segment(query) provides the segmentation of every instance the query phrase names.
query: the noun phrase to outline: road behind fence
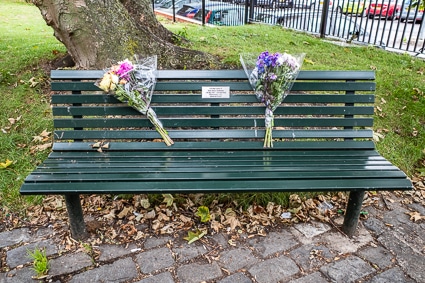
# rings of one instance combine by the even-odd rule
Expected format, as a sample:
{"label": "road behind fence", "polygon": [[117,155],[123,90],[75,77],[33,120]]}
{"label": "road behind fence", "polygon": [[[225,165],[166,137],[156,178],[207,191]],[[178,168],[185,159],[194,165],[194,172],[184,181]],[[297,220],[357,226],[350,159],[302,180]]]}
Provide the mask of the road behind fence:
{"label": "road behind fence", "polygon": [[161,11],[172,15],[174,20],[185,19],[191,19],[202,24],[223,25],[241,25],[251,23],[263,23],[277,25],[296,30],[317,34],[324,38],[338,38],[346,41],[378,46],[383,48],[409,52],[417,55],[423,53],[425,45],[425,25],[422,21],[423,15],[423,9],[422,4],[415,2],[411,4],[410,0],[371,0],[371,2],[360,0],[227,0],[231,2],[204,0],[200,2],[193,2],[197,0],[153,0],[153,6],[156,11]]}

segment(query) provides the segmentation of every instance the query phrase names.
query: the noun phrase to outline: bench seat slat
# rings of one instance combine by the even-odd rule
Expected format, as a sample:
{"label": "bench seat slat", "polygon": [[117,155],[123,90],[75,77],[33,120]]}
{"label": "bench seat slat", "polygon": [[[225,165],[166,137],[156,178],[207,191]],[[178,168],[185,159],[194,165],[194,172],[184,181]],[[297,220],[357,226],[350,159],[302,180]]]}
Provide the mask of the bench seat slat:
{"label": "bench seat slat", "polygon": [[[39,168],[43,169],[52,168],[89,168],[93,167],[104,168],[123,168],[127,167],[136,168],[159,168],[159,171],[173,171],[175,166],[177,169],[186,168],[217,168],[226,169],[226,167],[237,168],[256,167],[260,169],[265,167],[269,170],[274,167],[285,168],[290,171],[295,170],[307,170],[305,171],[316,170],[322,171],[329,170],[335,170],[339,165],[343,171],[347,167],[351,166],[353,167],[358,166],[362,170],[368,170],[377,166],[381,168],[388,166],[395,168],[391,163],[385,160],[343,160],[332,160],[330,156],[328,160],[305,160],[299,161],[289,160],[287,161],[283,159],[278,160],[264,156],[264,160],[257,160],[245,159],[235,160],[231,159],[215,160],[210,160],[206,158],[191,160],[190,158],[175,160],[171,157],[167,158],[149,158],[142,161],[138,160],[126,161],[117,161],[112,158],[106,157],[102,159],[87,160],[81,159],[66,160],[60,159],[55,162],[55,160],[43,163]],[[319,168],[322,166],[327,166],[330,168]]]}
{"label": "bench seat slat", "polygon": [[317,150],[264,150],[260,149],[254,150],[213,150],[199,150],[195,149],[191,150],[186,149],[185,151],[164,150],[160,151],[141,150],[135,151],[110,151],[106,152],[88,151],[55,151],[50,153],[49,157],[45,162],[56,160],[77,159],[82,160],[87,159],[94,160],[108,158],[113,158],[116,160],[139,160],[142,158],[166,158],[181,159],[186,159],[190,158],[191,160],[202,159],[206,158],[210,160],[222,159],[224,157],[236,160],[249,158],[253,160],[257,158],[261,160],[266,157],[279,158],[283,159],[287,161],[292,160],[321,160],[330,158],[334,160],[344,159],[351,160],[351,159],[386,160],[375,150],[360,149],[358,150],[327,150],[323,149]]}
{"label": "bench seat slat", "polygon": [[219,180],[207,181],[192,181],[158,182],[154,181],[150,182],[144,182],[142,186],[139,182],[87,182],[65,183],[48,183],[44,184],[32,183],[25,183],[21,188],[21,194],[92,194],[117,193],[117,188],[120,188],[118,193],[140,193],[142,189],[144,193],[201,193],[255,192],[292,191],[304,192],[311,191],[341,191],[390,190],[411,189],[411,182],[406,179],[378,179],[366,178],[364,179],[354,179],[347,181],[347,179],[305,180],[271,180],[267,181],[261,180],[251,180],[248,182],[236,182],[232,180],[223,181]]}
{"label": "bench seat slat", "polygon": [[[170,115],[264,115],[265,110],[264,107],[240,106],[194,106],[190,107],[176,106],[152,106],[153,110],[159,115],[165,116]],[[326,107],[314,106],[297,106],[289,106],[285,107],[278,107],[274,113],[276,115],[348,115],[373,115],[374,108],[370,106],[330,106]],[[68,106],[64,107],[58,106],[53,109],[53,114],[59,116],[76,116],[85,115],[89,116],[116,115],[141,115],[139,112],[131,108],[123,106]]]}
{"label": "bench seat slat", "polygon": [[[118,119],[108,118],[95,118],[87,119],[71,118],[67,119],[57,118],[54,121],[54,127],[57,128],[86,128],[123,128],[127,127],[142,128],[151,128],[151,123],[147,119],[141,118],[122,118]],[[302,119],[294,118],[283,118],[275,117],[274,122],[275,127],[373,127],[373,118],[326,118],[322,119],[312,118],[306,118]],[[221,119],[201,118],[194,118],[190,120],[178,118],[162,118],[161,121],[165,128],[193,127],[193,125],[198,125],[204,127],[252,127],[254,126],[261,127],[265,126],[264,118],[243,118]]]}
{"label": "bench seat slat", "polygon": [[[243,80],[246,79],[246,73],[242,70],[157,70],[157,78],[162,80],[171,79],[206,79],[223,80],[231,78]],[[297,78],[299,80],[307,79],[308,80],[327,80],[331,78],[334,79],[345,80],[349,78],[353,80],[375,80],[375,71],[321,71],[319,72],[315,71],[301,70]],[[103,70],[56,70],[51,72],[51,79],[56,80],[72,80],[84,78],[92,80],[95,80],[103,76],[104,72]]]}
{"label": "bench seat slat", "polygon": [[[234,82],[230,81],[226,82],[218,82],[210,81],[186,83],[177,81],[163,82],[160,81],[156,83],[155,91],[200,91],[205,86],[215,87],[228,86],[231,91],[247,91],[252,92],[252,86],[247,82]],[[333,82],[332,84],[319,82],[303,82],[295,81],[291,90],[292,92],[302,91],[374,91],[375,84],[371,82]],[[51,84],[51,89],[54,91],[72,91],[76,92],[87,91],[100,91],[92,82],[82,82],[78,81],[74,82],[53,82]]]}
{"label": "bench seat slat", "polygon": [[376,172],[347,170],[339,172],[340,171],[288,171],[283,172],[279,171],[253,172],[248,171],[242,172],[232,172],[232,170],[223,172],[203,172],[199,173],[193,172],[168,172],[159,174],[156,172],[140,172],[132,173],[123,172],[117,173],[104,171],[100,174],[93,171],[91,173],[84,169],[84,173],[79,172],[73,173],[75,174],[54,171],[53,174],[38,174],[35,171],[27,180],[27,182],[79,182],[83,180],[86,182],[91,182],[102,181],[106,182],[127,181],[137,181],[141,182],[148,181],[164,181],[185,180],[189,181],[198,180],[233,180],[243,182],[253,180],[269,180],[274,179],[285,180],[330,179],[348,179],[381,178],[385,179],[390,178],[405,178],[405,175],[398,171],[384,171],[377,175]]}
{"label": "bench seat slat", "polygon": [[[108,130],[101,131],[97,130],[85,131],[79,131],[72,130],[68,131],[55,131],[54,134],[57,139],[69,140],[70,139],[100,139],[104,140],[111,139],[159,139],[160,135],[156,131],[150,130],[122,130],[118,133]],[[168,133],[174,139],[245,139],[263,139],[265,132],[264,130],[233,130],[229,129],[223,130],[207,130],[197,129],[196,131],[174,130],[169,130]],[[281,130],[273,132],[273,138],[300,139],[323,139],[346,138],[372,138],[373,134],[372,130]]]}
{"label": "bench seat slat", "polygon": [[[171,149],[161,142],[110,142],[108,151],[131,151],[144,150],[148,151],[155,150],[164,151],[165,149],[173,151],[176,150],[186,150],[189,148],[193,150],[221,150],[225,149],[230,150],[262,150],[263,142],[209,142],[183,142],[174,143]],[[328,141],[324,142],[304,141],[306,142],[299,141],[295,142],[275,142],[273,147],[270,151],[281,149],[303,150],[314,149],[330,150],[344,149],[348,150],[359,149],[364,149],[373,150],[375,147],[373,142],[369,141]],[[53,151],[85,151],[97,151],[97,149],[92,147],[93,142],[57,142],[53,144]]]}
{"label": "bench seat slat", "polygon": [[[334,103],[366,103],[373,104],[375,96],[370,94],[355,94],[351,95],[331,94],[300,94],[292,92],[285,98],[284,103]],[[213,99],[206,99],[199,95],[181,94],[177,97],[174,95],[166,95],[157,93],[153,96],[152,103],[203,103],[209,102],[214,103],[218,102],[223,103],[258,103],[257,98],[252,93],[248,95],[243,94],[231,95],[230,98],[222,99],[215,98]],[[78,94],[70,95],[56,94],[52,96],[51,100],[53,104],[69,104],[74,103],[91,104],[96,103],[105,104],[123,104],[112,95],[104,94]]]}

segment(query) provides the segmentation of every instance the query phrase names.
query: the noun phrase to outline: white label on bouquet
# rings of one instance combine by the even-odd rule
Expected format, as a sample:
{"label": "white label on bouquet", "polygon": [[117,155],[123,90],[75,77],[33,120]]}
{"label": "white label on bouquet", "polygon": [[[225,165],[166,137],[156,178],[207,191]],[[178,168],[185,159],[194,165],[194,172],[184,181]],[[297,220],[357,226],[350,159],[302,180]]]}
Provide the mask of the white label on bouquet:
{"label": "white label on bouquet", "polygon": [[206,87],[202,87],[202,98],[230,98],[230,87],[226,86],[214,86],[210,87],[204,86]]}

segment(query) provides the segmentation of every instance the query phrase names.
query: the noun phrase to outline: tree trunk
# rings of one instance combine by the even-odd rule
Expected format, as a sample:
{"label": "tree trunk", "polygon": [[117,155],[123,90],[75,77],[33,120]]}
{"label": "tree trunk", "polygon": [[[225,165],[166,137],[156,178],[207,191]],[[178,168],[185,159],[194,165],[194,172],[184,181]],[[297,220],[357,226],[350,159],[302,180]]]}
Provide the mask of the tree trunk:
{"label": "tree trunk", "polygon": [[126,58],[130,59],[136,54],[141,56],[158,55],[158,68],[170,68],[175,69],[186,68],[190,69],[197,68],[213,68],[220,65],[217,59],[202,52],[182,48],[172,43],[176,36],[158,22],[152,10],[152,4],[150,0],[108,0],[98,1],[76,0],[33,0],[34,4],[38,7],[47,24],[53,28],[55,37],[65,45],[77,68],[86,69],[99,69],[106,68]]}

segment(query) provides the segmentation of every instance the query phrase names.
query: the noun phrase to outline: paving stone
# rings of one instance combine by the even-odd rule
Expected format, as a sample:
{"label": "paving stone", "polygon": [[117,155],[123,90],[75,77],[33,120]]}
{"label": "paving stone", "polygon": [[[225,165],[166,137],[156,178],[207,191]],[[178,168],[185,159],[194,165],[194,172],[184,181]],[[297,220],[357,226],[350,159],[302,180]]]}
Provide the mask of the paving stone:
{"label": "paving stone", "polygon": [[396,237],[394,236],[397,234],[383,234],[377,239],[381,244],[389,250],[396,254],[397,261],[401,267],[410,277],[414,279],[418,282],[425,282],[425,268],[424,270],[425,257],[423,254],[415,252],[410,246]]}
{"label": "paving stone", "polygon": [[186,243],[179,247],[174,247],[172,248],[173,252],[177,255],[177,260],[178,262],[182,262],[190,260],[199,256],[206,253],[207,251],[202,245],[198,245],[195,243],[190,245]]}
{"label": "paving stone", "polygon": [[147,278],[146,278],[140,281],[136,282],[137,283],[173,283],[175,282],[170,272],[166,272]]}
{"label": "paving stone", "polygon": [[321,222],[312,221],[311,223],[303,223],[294,225],[295,230],[296,229],[306,237],[308,238],[312,238],[316,236],[324,233],[330,230],[331,228],[330,226]]}
{"label": "paving stone", "polygon": [[260,283],[267,283],[286,282],[292,276],[296,274],[300,271],[299,269],[293,260],[285,256],[280,256],[280,257],[269,259],[259,263],[252,267],[248,270],[253,277]]}
{"label": "paving stone", "polygon": [[171,251],[167,248],[158,248],[141,253],[136,256],[137,264],[139,265],[141,272],[147,274],[157,270],[172,266],[175,262],[172,256]]}
{"label": "paving stone", "polygon": [[367,281],[367,283],[386,283],[391,282],[414,283],[415,281],[407,277],[400,268],[396,267],[395,267],[377,275],[372,278],[371,280]]}
{"label": "paving stone", "polygon": [[37,281],[30,279],[33,278],[31,277],[36,275],[36,273],[29,267],[24,267],[26,268],[12,270],[6,273],[0,273],[0,283],[25,283],[32,282],[36,283]]}
{"label": "paving stone", "polygon": [[100,252],[99,261],[106,261],[114,259],[131,254],[133,250],[137,251],[137,246],[134,244],[124,245],[102,245],[98,247],[98,248]]}
{"label": "paving stone", "polygon": [[31,235],[28,228],[22,228],[20,229],[16,229],[9,231],[1,232],[0,235],[0,248],[8,247],[9,246],[13,246],[22,242],[27,242],[31,239]]}
{"label": "paving stone", "polygon": [[322,245],[318,245],[308,244],[309,245],[304,245],[290,252],[291,258],[306,272],[320,267],[327,263],[327,260],[333,259],[334,255],[331,252],[326,246]]}
{"label": "paving stone", "polygon": [[210,237],[223,248],[225,248],[229,246],[228,241],[228,236],[221,233],[217,233]]}
{"label": "paving stone", "polygon": [[418,212],[422,215],[425,215],[425,206],[422,205],[418,203],[410,203],[412,204],[407,204],[408,207],[413,210]]}
{"label": "paving stone", "polygon": [[292,234],[285,230],[280,231],[282,232],[273,232],[269,233],[266,237],[259,237],[251,239],[249,242],[255,249],[256,251],[264,257],[290,249],[297,245],[298,243]]}
{"label": "paving stone", "polygon": [[353,238],[349,238],[341,233],[339,232],[329,232],[322,235],[316,238],[316,242],[326,242],[327,247],[332,250],[336,251],[341,254],[351,253],[355,252],[362,247],[367,245],[371,242],[373,242],[373,238],[367,230],[363,228],[359,228],[356,234]]}
{"label": "paving stone", "polygon": [[83,269],[92,265],[92,258],[85,253],[81,252],[72,254],[68,254],[55,259],[49,261],[50,265],[49,275],[53,276],[67,274]]}
{"label": "paving stone", "polygon": [[108,265],[104,265],[97,268],[86,271],[78,274],[71,278],[70,283],[88,283],[86,282],[95,283],[116,283],[128,281],[132,280],[138,276],[137,269],[135,264],[131,258],[125,258],[116,261],[113,263]]}
{"label": "paving stone", "polygon": [[50,237],[54,231],[52,227],[53,226],[48,226],[50,227],[44,227],[37,229],[34,235],[34,238],[30,239],[33,240],[39,240],[48,237]]}
{"label": "paving stone", "polygon": [[197,283],[209,280],[220,277],[223,275],[220,268],[216,262],[211,263],[213,264],[202,264],[196,263],[184,265],[178,268],[177,273],[178,278],[181,282],[190,283]]}
{"label": "paving stone", "polygon": [[233,249],[229,251],[222,252],[219,260],[222,267],[231,272],[234,272],[242,268],[247,268],[258,262],[259,260],[255,258],[251,251],[252,250],[250,250],[246,248],[236,248],[238,249]]}
{"label": "paving stone", "polygon": [[314,272],[316,273],[309,274],[300,278],[293,280],[289,281],[289,283],[306,283],[310,282],[315,283],[328,283],[328,281],[322,276],[320,272]]}
{"label": "paving stone", "polygon": [[383,232],[387,231],[387,228],[384,223],[376,218],[372,217],[371,217],[364,221],[363,223],[365,227],[373,232],[378,236],[382,234]]}
{"label": "paving stone", "polygon": [[33,259],[29,257],[28,252],[33,252],[37,249],[45,250],[46,256],[53,255],[57,253],[57,248],[52,240],[45,240],[40,242],[36,242],[16,248],[11,250],[6,253],[7,258],[6,260],[7,264],[10,268],[14,268],[18,266],[18,265],[22,265],[33,261]]}
{"label": "paving stone", "polygon": [[252,283],[252,280],[244,274],[242,273],[238,273],[234,274],[224,278],[224,279],[217,281],[217,283]]}
{"label": "paving stone", "polygon": [[358,253],[361,257],[375,265],[381,269],[385,269],[390,266],[392,265],[392,260],[394,257],[390,252],[382,247],[378,246],[379,247],[368,247],[362,250]]}
{"label": "paving stone", "polygon": [[389,224],[393,225],[388,233],[392,234],[398,239],[406,243],[411,248],[418,253],[422,253],[425,246],[425,236],[424,229],[419,225],[411,220],[410,221],[410,216],[406,214],[407,210],[402,210],[398,211],[392,211],[389,215],[384,217],[384,221],[387,220]]}
{"label": "paving stone", "polygon": [[144,248],[147,249],[154,248],[165,245],[167,242],[171,240],[171,238],[169,237],[153,237],[146,239],[146,240],[144,244]]}
{"label": "paving stone", "polygon": [[345,282],[343,283],[353,282],[370,274],[375,271],[371,266],[361,259],[354,256],[350,256],[345,259],[329,264],[319,269],[324,274],[334,282]]}
{"label": "paving stone", "polygon": [[383,213],[383,217],[382,221],[386,224],[390,224],[397,227],[398,225],[403,224],[409,223],[411,222],[410,217],[407,213],[410,211],[406,209],[397,205],[397,208],[387,212],[384,215]]}

